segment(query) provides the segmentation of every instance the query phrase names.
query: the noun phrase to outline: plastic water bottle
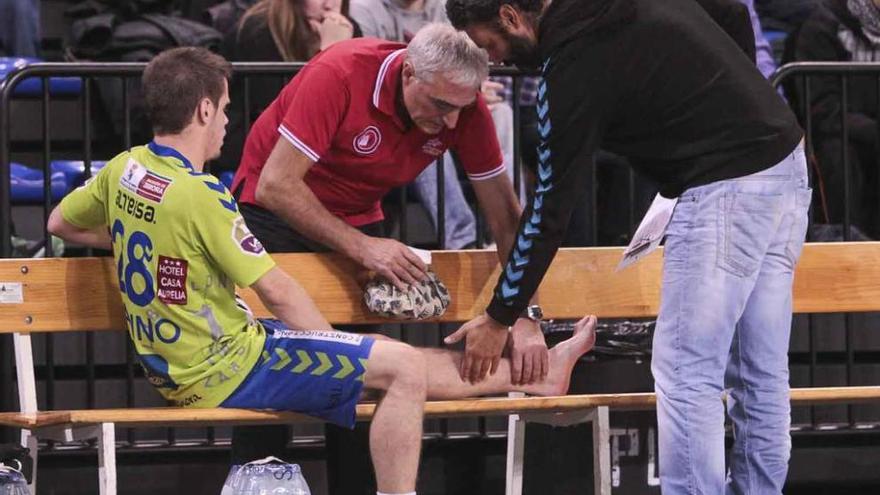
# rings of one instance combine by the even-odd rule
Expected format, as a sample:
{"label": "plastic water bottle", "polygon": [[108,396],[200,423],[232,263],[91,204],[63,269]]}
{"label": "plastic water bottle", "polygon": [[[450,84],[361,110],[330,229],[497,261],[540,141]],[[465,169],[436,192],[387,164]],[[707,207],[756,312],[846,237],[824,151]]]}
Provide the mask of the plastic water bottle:
{"label": "plastic water bottle", "polygon": [[232,467],[221,491],[221,495],[311,495],[307,482],[303,476],[299,465],[287,463],[274,457],[268,458],[248,463],[244,465],[236,465]]}
{"label": "plastic water bottle", "polygon": [[31,495],[25,479],[21,472],[14,468],[0,464],[0,495]]}

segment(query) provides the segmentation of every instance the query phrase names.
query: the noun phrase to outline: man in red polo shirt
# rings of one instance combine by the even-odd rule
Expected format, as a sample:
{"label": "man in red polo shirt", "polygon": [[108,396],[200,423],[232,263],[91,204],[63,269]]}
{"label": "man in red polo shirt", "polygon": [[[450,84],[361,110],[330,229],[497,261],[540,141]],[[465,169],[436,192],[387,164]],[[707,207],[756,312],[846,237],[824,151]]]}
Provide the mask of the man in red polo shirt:
{"label": "man in red polo shirt", "polygon": [[[443,35],[471,51],[470,67],[457,61],[453,79],[429,72],[419,75],[413,62],[413,50],[429,61],[438,47],[423,43],[407,49],[404,45],[371,39],[351,40],[318,55],[283,91],[257,120],[248,137],[233,188],[248,211],[258,213],[247,220],[257,236],[265,226],[269,237],[279,238],[279,226],[286,236],[295,233],[297,242],[316,243],[346,255],[401,287],[423,277],[426,267],[401,242],[375,237],[375,224],[383,219],[380,201],[390,189],[407,184],[449,148],[457,153],[472,183],[499,246],[509,246],[519,218],[519,207],[514,190],[504,175],[503,161],[489,110],[473,87],[487,75],[487,66],[479,49],[464,42],[446,26],[436,25],[422,39]],[[357,231],[365,227],[372,237]]]}
{"label": "man in red polo shirt", "polygon": [[[506,260],[521,215],[518,201],[505,169],[490,113],[478,90],[488,74],[488,56],[461,33],[442,23],[424,27],[408,45],[372,39],[356,39],[339,43],[314,57],[254,123],[246,142],[242,159],[232,187],[248,226],[269,252],[337,251],[402,287],[426,276],[426,266],[403,243],[381,237],[381,198],[392,188],[407,184],[448,149],[456,152],[468,176],[496,240],[500,258]],[[531,383],[545,378],[548,368],[548,353],[538,323],[523,317],[511,331],[512,382]],[[266,433],[266,427],[237,428],[232,437],[236,462],[278,451],[286,443],[287,435]],[[357,459],[329,463],[347,465],[347,475],[329,477],[351,480],[351,465]],[[359,481],[350,488],[331,489],[332,493],[354,494]],[[328,448],[344,432],[328,431]],[[366,444],[351,437],[345,441]],[[272,448],[271,441],[284,442]]]}

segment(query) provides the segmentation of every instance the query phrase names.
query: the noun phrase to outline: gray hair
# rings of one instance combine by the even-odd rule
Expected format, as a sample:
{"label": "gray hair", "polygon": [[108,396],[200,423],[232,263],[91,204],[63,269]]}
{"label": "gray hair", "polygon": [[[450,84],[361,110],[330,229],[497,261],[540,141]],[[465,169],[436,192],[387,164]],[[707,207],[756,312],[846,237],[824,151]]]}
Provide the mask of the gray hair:
{"label": "gray hair", "polygon": [[451,25],[442,23],[431,23],[419,30],[407,47],[407,59],[413,67],[416,77],[430,81],[434,75],[441,74],[450,82],[457,85],[478,87],[488,76],[488,53],[480,48],[463,32],[455,30]]}

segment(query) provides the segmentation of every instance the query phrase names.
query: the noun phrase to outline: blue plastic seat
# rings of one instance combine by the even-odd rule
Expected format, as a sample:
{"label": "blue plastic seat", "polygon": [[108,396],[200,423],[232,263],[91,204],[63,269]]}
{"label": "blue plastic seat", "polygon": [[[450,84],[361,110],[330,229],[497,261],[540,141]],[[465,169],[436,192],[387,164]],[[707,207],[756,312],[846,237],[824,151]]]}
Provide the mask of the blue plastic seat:
{"label": "blue plastic seat", "polygon": [[[33,169],[21,164],[11,162],[10,179],[11,203],[15,205],[40,203],[44,201],[43,185],[43,174],[42,170]],[[53,202],[60,201],[70,190],[67,185],[67,180],[63,172],[54,172],[50,175],[51,183],[51,198]]]}
{"label": "blue plastic seat", "polygon": [[[82,87],[82,80],[77,77],[49,77],[49,91],[51,95],[61,96],[66,95],[71,95],[75,96],[80,94]],[[41,62],[39,59],[33,58],[0,57],[0,81],[4,80],[10,72],[18,68],[23,67],[29,64]],[[42,94],[42,86],[41,79],[36,77],[32,77],[26,79],[17,85],[13,94],[17,96],[38,96]]]}
{"label": "blue plastic seat", "polygon": [[768,29],[762,31],[765,38],[769,43],[773,43],[780,40],[784,41],[784,39],[789,35],[784,31]]}
{"label": "blue plastic seat", "polygon": [[[84,183],[85,179],[85,165],[83,160],[55,160],[50,163],[52,173],[60,172],[64,174],[67,184],[68,190],[72,190]],[[91,161],[91,176],[93,176],[105,166],[106,161]]]}

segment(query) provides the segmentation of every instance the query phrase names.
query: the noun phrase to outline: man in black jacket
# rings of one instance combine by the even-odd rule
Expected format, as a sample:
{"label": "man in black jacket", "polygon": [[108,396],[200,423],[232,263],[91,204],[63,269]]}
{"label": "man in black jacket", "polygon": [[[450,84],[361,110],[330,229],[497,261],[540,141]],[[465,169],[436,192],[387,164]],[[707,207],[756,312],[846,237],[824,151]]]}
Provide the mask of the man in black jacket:
{"label": "man in black jacket", "polygon": [[[598,146],[628,158],[636,169],[659,184],[668,216],[661,305],[654,341],[652,368],[658,400],[661,484],[664,494],[781,493],[790,453],[787,351],[790,331],[792,275],[805,235],[810,196],[800,130],[792,113],[755,67],[753,37],[746,8],[733,0],[480,0],[448,0],[447,9],[452,24],[465,31],[497,61],[541,65],[542,75],[537,109],[540,127],[538,182],[534,198],[523,214],[517,240],[485,314],[461,327],[448,341],[467,339],[467,356],[460,369],[463,376],[478,381],[492,371],[501,353],[507,327],[526,308],[558,248],[575,196],[581,192],[585,172]],[[729,388],[727,407],[735,428],[729,483],[725,481],[724,407],[720,396]]]}

